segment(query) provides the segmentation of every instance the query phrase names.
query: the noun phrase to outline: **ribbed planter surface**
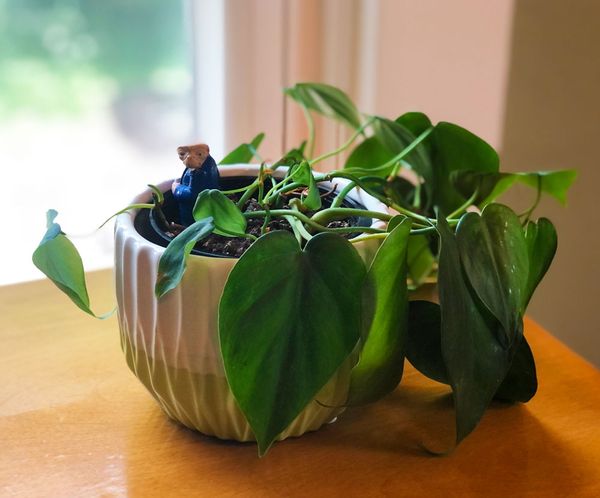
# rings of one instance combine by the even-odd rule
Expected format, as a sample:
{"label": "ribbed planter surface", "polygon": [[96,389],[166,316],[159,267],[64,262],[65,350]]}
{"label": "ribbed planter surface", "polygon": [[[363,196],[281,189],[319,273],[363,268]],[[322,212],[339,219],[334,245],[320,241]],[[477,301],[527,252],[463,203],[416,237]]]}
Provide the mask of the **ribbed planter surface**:
{"label": "ribbed planter surface", "polygon": [[[188,259],[187,269],[180,285],[158,301],[154,295],[158,264],[164,248],[146,240],[135,230],[133,222],[136,212],[118,216],[115,231],[115,254],[116,284],[121,343],[129,367],[155,398],[169,417],[192,429],[224,439],[252,441],[254,437],[227,384],[219,347],[217,316],[219,300],[229,273],[237,260],[193,255]],[[341,406],[345,403],[353,360],[348,359],[318,394],[315,401],[311,402],[281,435],[281,439],[317,429],[334,418],[341,410],[323,406]],[[239,167],[229,166],[220,170],[222,176],[256,176],[257,166],[244,165]],[[374,199],[355,190],[349,197],[370,209],[381,211],[386,208]],[[355,245],[364,259],[370,262],[378,246],[377,241],[363,241]],[[134,202],[146,202],[152,197],[148,190],[136,198]],[[166,182],[160,186],[164,190],[169,188],[171,182]],[[343,188],[344,183],[337,180],[338,188]]]}

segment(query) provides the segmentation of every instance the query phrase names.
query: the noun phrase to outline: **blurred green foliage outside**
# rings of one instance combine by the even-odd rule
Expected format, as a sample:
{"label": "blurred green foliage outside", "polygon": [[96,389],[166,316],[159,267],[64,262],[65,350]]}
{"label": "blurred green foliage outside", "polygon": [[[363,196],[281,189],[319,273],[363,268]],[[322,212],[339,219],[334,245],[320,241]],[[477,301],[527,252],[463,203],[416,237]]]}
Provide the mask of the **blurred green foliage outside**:
{"label": "blurred green foliage outside", "polygon": [[185,27],[182,3],[159,0],[0,0],[0,120],[5,120],[16,114],[25,112],[39,115],[78,114],[108,104],[123,95],[137,92],[180,93],[181,87],[185,91],[189,82]]}

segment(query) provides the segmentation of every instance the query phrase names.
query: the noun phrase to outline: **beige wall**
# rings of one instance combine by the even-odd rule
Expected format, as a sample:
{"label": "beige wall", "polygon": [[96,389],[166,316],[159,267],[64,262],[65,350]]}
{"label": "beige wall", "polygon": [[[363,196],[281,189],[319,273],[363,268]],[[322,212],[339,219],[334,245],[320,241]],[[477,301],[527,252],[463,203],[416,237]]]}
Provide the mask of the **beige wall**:
{"label": "beige wall", "polygon": [[500,144],[508,64],[513,0],[456,0],[450,1],[428,0],[413,1],[405,0],[381,0],[373,3],[379,5],[379,25],[377,59],[377,77],[372,91],[376,94],[374,111],[395,116],[410,110],[419,110],[427,113],[433,121],[445,120],[457,123],[475,131],[495,146]]}
{"label": "beige wall", "polygon": [[[547,215],[557,226],[559,234],[559,248],[553,267],[538,290],[529,312],[554,334],[584,356],[600,366],[600,305],[600,238],[597,219],[598,191],[600,184],[600,161],[598,151],[600,140],[600,2],[596,0],[517,0],[515,11],[502,155],[505,165],[509,170],[575,168],[579,171],[579,178],[570,193],[568,207],[564,209],[551,200],[544,202],[539,211]],[[512,196],[523,203],[522,195]]]}

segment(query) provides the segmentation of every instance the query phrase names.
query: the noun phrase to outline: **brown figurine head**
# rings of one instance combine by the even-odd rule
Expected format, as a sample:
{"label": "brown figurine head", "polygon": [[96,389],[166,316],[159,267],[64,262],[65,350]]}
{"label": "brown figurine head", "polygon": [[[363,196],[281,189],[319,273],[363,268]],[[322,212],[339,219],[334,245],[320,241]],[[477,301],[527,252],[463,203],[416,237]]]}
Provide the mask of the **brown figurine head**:
{"label": "brown figurine head", "polygon": [[198,145],[183,146],[177,147],[177,152],[181,161],[182,161],[187,168],[196,169],[201,167],[209,155],[209,147],[205,144],[196,144]]}

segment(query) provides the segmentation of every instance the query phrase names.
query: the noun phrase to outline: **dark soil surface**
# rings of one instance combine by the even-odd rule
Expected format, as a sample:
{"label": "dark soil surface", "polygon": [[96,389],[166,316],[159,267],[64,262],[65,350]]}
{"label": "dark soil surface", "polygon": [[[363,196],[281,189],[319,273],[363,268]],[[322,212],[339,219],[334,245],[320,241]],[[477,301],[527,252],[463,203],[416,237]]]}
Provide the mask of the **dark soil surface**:
{"label": "dark soil surface", "polygon": [[[228,237],[212,234],[205,239],[197,243],[194,249],[202,253],[235,258],[239,257],[252,245],[252,240],[246,238]],[[185,228],[178,224],[178,215],[175,203],[169,192],[165,194],[165,203],[162,208],[164,216],[160,224],[163,231],[163,237],[173,238]],[[247,218],[247,228],[246,232],[257,237],[261,236],[261,229],[264,222],[264,217]],[[266,231],[285,230],[292,232],[290,224],[284,219],[279,217],[271,220],[266,227]],[[360,225],[358,217],[351,217],[346,219],[332,221],[327,226],[331,228],[340,228]],[[242,212],[249,212],[262,210],[256,198],[251,198],[243,207]],[[331,192],[323,191],[322,196],[323,209],[330,206],[335,197]],[[277,207],[281,209],[289,209],[288,203],[292,198],[300,196],[292,193],[281,206]],[[240,194],[233,194],[228,196],[235,202],[239,201]],[[343,205],[347,207],[357,207],[345,201]],[[346,234],[347,239],[357,235],[355,234]],[[308,212],[306,216],[311,216],[315,213]]]}
{"label": "dark soil surface", "polygon": [[[197,244],[195,248],[207,253],[223,255],[233,257],[239,257],[249,248],[252,243],[251,239],[241,238],[226,237],[215,234],[211,235]],[[261,236],[261,229],[265,219],[261,217],[259,218],[249,218],[248,221],[246,232],[257,237]],[[284,218],[275,218],[268,223],[266,230],[268,232],[278,230],[282,230],[293,231],[290,225]],[[262,210],[256,199],[252,198],[244,207],[243,212],[249,212]],[[350,219],[333,221],[328,224],[328,227],[333,228],[347,227],[352,226]],[[289,206],[283,206],[283,210]],[[309,216],[314,213],[308,213]]]}

